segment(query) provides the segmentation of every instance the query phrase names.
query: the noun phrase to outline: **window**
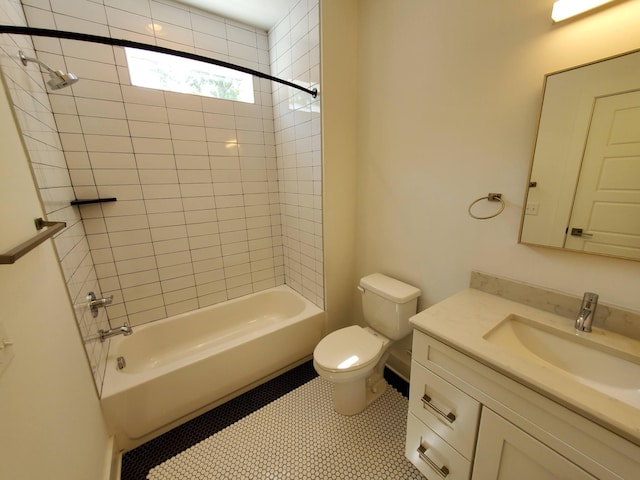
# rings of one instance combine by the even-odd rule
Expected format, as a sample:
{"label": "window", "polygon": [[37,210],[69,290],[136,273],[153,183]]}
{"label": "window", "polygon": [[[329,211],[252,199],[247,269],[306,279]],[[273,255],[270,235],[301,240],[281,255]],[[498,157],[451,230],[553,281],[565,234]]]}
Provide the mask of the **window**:
{"label": "window", "polygon": [[250,103],[254,103],[253,77],[249,74],[227,68],[198,61],[161,53],[147,51],[126,47],[125,51],[132,85],[189,94],[199,95]]}

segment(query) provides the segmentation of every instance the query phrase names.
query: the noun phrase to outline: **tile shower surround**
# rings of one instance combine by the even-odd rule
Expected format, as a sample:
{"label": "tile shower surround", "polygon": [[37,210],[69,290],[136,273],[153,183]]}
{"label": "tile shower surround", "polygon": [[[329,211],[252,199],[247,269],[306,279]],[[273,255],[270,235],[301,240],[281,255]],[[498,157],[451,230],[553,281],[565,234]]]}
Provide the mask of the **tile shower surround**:
{"label": "tile shower surround", "polygon": [[[19,49],[32,56],[34,50],[31,38],[17,35],[0,35],[0,62],[4,78],[13,103],[15,112],[32,165],[35,180],[38,186],[44,210],[49,220],[66,222],[67,228],[55,237],[55,243],[70,297],[74,304],[82,301],[87,292],[100,290],[81,219],[79,210],[70,206],[69,202],[75,198],[55,121],[42,76],[35,66],[24,67],[17,56]],[[96,342],[87,342],[85,347],[97,387],[102,384],[106,346]],[[95,319],[82,307],[75,310],[77,324],[84,339],[99,329],[108,327],[104,311]],[[0,5],[0,22],[9,25],[26,25],[23,7],[19,0],[1,0]]]}
{"label": "tile shower surround", "polygon": [[[45,204],[54,192],[56,209],[46,208],[50,218],[66,220],[70,226],[56,240],[74,303],[81,303],[88,288],[114,297],[114,304],[107,309],[112,325],[138,325],[285,283],[323,307],[320,121],[318,101],[309,97],[292,104],[293,90],[255,78],[256,104],[247,104],[130,86],[123,48],[35,37],[33,41],[38,58],[52,66],[76,73],[82,80],[70,88],[49,93],[52,114],[41,85],[37,105],[21,122]],[[316,86],[319,78],[318,1],[301,1],[268,33],[169,1],[55,1],[25,0],[24,9],[29,26],[84,32],[133,40],[201,54]],[[88,340],[106,324],[103,313],[96,323],[78,307],[78,318],[98,389],[101,385],[108,345]],[[73,199],[98,197],[118,197],[117,202],[71,208],[67,202]],[[12,62],[9,69],[38,78],[37,70]],[[12,38],[29,56],[34,54],[28,38]],[[145,30],[152,21],[163,25],[162,35]],[[46,123],[46,149],[37,144],[44,130],[39,122]],[[23,99],[18,80],[11,96]],[[3,46],[8,56],[17,53],[16,45]],[[9,23],[20,24],[24,21],[9,14]],[[36,122],[32,137],[25,127]],[[48,165],[50,157],[57,158],[55,169]],[[10,2],[16,11],[20,3]]]}

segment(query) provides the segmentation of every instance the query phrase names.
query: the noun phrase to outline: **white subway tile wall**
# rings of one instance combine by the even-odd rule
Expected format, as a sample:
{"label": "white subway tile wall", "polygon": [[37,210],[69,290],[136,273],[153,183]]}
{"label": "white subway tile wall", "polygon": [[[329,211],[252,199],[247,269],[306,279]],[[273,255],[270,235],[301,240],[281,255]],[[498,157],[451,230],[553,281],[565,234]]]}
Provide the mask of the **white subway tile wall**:
{"label": "white subway tile wall", "polygon": [[[320,100],[289,87],[273,83],[273,104],[277,163],[281,209],[286,283],[320,307],[324,309],[324,284],[322,226],[322,169]],[[308,88],[319,88],[320,73],[319,30],[319,2],[315,0],[300,0],[280,22],[270,31],[268,36],[272,75],[289,79]]]}
{"label": "white subway tile wall", "polygon": [[[29,37],[16,35],[0,35],[0,65],[11,96],[16,114],[30,158],[45,212],[50,221],[65,221],[67,226],[54,240],[71,300],[77,306],[74,310],[79,330],[84,340],[88,358],[97,387],[101,387],[106,363],[107,345],[96,341],[97,330],[108,327],[106,315],[102,310],[94,320],[86,306],[86,296],[89,291],[100,292],[97,276],[90,253],[90,248],[78,210],[69,204],[75,197],[61,141],[74,145],[79,141],[75,134],[81,130],[72,97],[60,95],[58,119],[54,117],[40,70],[33,62],[24,67],[18,57],[18,51],[22,49],[26,56],[34,56],[34,45]],[[0,24],[27,26],[22,4],[19,0],[3,0],[0,4]],[[87,153],[68,156],[67,161],[78,167],[78,176],[83,179],[80,167],[89,168]],[[51,15],[28,5],[39,3],[33,0],[25,3],[25,8],[41,19],[41,24],[50,26]],[[51,51],[60,50],[59,41],[49,39]],[[55,63],[58,69],[65,65]],[[58,136],[57,127],[62,134]]]}
{"label": "white subway tile wall", "polygon": [[[115,297],[107,311],[112,326],[127,322],[135,326],[285,283],[324,308],[322,246],[321,150],[319,100],[299,91],[255,77],[256,104],[251,104],[131,87],[123,49],[74,41],[34,37],[32,45],[18,36],[10,41],[27,43],[20,47],[51,65],[76,73],[82,80],[70,88],[49,93],[49,101],[42,87],[35,103],[36,141],[30,148],[43,196],[73,221],[64,234],[69,238],[58,244],[61,256],[73,246],[82,245],[85,254],[75,253],[66,261],[73,301],[80,302],[91,279],[97,292]],[[312,88],[319,84],[319,0],[300,0],[269,33],[171,1],[77,0],[23,0],[28,25],[123,38],[199,54],[264,71]],[[86,342],[96,381],[101,386],[108,343]],[[67,203],[72,198],[118,197],[118,202],[71,208]],[[85,339],[98,330],[96,325],[83,317],[78,321]],[[22,77],[26,70],[14,60],[8,67]],[[41,103],[53,111],[40,118]],[[13,0],[7,10],[20,10],[20,3]],[[26,71],[42,83],[35,67]]]}

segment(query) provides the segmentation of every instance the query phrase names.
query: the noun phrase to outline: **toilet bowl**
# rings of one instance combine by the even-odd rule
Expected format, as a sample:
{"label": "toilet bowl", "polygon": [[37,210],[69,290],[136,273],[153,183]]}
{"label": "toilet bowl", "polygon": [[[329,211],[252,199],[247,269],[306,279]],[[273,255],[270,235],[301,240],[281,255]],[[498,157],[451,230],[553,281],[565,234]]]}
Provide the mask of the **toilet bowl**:
{"label": "toilet bowl", "polygon": [[314,351],[314,367],[320,376],[333,382],[333,405],[336,412],[345,415],[352,415],[361,412],[369,404],[383,393],[386,388],[386,383],[383,377],[383,370],[388,346],[391,342],[386,338],[368,328],[363,328],[359,326],[351,326],[336,331],[325,337],[318,345]]}
{"label": "toilet bowl", "polygon": [[320,341],[314,351],[314,367],[320,376],[332,382],[333,386],[332,398],[334,411],[344,415],[353,415],[361,412],[384,392],[387,386],[384,376],[384,367],[389,354],[388,349],[393,342],[408,335],[411,330],[408,320],[411,315],[415,314],[420,290],[404,283],[381,274],[373,274],[361,279],[359,289],[362,295],[364,317],[368,327],[351,326],[334,331]]}

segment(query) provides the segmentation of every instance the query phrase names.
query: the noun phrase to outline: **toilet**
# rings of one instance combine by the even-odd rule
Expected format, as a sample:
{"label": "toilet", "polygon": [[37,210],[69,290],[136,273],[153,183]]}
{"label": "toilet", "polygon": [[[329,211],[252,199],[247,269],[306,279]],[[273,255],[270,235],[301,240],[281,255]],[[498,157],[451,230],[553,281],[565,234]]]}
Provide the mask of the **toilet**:
{"label": "toilet", "polygon": [[334,331],[322,339],[315,348],[313,355],[314,368],[321,377],[333,383],[333,407],[336,412],[343,415],[353,415],[361,412],[384,392],[387,386],[383,375],[389,347],[392,343],[405,337],[412,331],[408,319],[417,312],[417,299],[422,292],[417,288],[379,273],[375,273],[361,278],[358,289],[362,296],[363,314],[367,327],[351,326]]}

